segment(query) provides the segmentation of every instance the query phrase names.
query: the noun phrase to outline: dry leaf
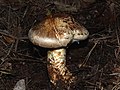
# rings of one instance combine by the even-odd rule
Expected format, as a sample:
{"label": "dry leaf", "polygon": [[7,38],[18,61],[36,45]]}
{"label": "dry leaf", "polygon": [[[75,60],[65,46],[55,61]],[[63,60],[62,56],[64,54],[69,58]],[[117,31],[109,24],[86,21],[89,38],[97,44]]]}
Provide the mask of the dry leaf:
{"label": "dry leaf", "polygon": [[7,36],[3,36],[3,37],[6,43],[7,42],[9,44],[11,44],[15,42],[15,39],[11,37]]}

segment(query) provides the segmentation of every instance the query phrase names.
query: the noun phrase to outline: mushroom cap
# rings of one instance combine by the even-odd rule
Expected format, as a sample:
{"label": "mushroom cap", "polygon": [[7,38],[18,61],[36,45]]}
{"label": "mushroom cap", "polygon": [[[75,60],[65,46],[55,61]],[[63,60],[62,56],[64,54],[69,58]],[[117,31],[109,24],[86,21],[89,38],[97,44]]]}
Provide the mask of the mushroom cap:
{"label": "mushroom cap", "polygon": [[63,17],[65,18],[66,16],[51,16],[53,17],[49,17],[44,20],[43,21],[32,28],[30,30],[28,34],[28,36],[31,42],[36,45],[47,48],[53,48],[66,47],[68,43],[72,40],[73,36],[72,32],[69,27],[69,25],[65,22],[64,21]]}
{"label": "mushroom cap", "polygon": [[54,15],[50,16],[45,19],[40,23],[36,25],[29,30],[28,36],[31,42],[36,45],[47,48],[56,48],[65,47],[71,42],[76,41],[83,40],[87,38],[89,34],[87,30],[82,26],[75,22],[71,16],[62,14],[58,14],[60,15]]}
{"label": "mushroom cap", "polygon": [[76,27],[77,28],[74,28],[73,32],[74,38],[73,39],[73,43],[75,41],[79,41],[87,39],[89,35],[89,33],[87,29],[85,27],[76,23],[77,24]]}

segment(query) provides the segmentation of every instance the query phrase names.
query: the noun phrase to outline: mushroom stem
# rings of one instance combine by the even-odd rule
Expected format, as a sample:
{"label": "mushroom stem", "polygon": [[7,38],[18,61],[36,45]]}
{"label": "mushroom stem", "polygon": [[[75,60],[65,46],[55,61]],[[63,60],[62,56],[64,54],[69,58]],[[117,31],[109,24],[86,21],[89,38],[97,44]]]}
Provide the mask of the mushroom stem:
{"label": "mushroom stem", "polygon": [[49,64],[47,65],[48,69],[49,77],[50,77],[50,81],[55,85],[56,85],[57,81],[62,80],[64,83],[71,82],[72,74],[73,73],[70,73],[66,66],[66,49],[64,48],[60,48],[62,49],[57,49],[48,51],[48,56],[47,60]]}

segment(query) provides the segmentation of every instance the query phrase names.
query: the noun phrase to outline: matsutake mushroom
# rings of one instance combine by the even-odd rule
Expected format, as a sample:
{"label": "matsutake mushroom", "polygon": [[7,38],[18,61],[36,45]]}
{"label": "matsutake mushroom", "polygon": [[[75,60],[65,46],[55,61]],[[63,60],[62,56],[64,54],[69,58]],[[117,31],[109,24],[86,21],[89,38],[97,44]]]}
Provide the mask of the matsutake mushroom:
{"label": "matsutake mushroom", "polygon": [[46,18],[40,23],[36,25],[31,28],[28,34],[30,40],[33,44],[46,48],[50,48],[48,52],[47,60],[48,62],[47,66],[50,80],[55,86],[57,82],[57,81],[61,80],[62,81],[65,83],[71,83],[73,81],[74,77],[67,68],[66,65],[66,49],[67,45],[75,41],[84,40],[88,37],[89,33],[86,29],[86,28],[82,26],[76,22],[74,20],[71,16],[63,14],[57,14],[49,16]]}

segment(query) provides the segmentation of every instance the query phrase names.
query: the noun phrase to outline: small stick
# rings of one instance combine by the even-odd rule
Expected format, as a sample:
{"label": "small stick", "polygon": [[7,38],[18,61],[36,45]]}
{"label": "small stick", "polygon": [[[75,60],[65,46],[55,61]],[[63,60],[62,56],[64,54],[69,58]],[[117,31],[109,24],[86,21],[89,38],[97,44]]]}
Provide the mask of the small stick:
{"label": "small stick", "polygon": [[92,52],[98,43],[98,41],[96,41],[94,45],[89,52],[85,59],[81,65],[79,65],[80,69],[83,65],[84,67],[87,62]]}

